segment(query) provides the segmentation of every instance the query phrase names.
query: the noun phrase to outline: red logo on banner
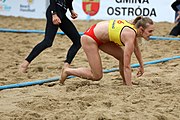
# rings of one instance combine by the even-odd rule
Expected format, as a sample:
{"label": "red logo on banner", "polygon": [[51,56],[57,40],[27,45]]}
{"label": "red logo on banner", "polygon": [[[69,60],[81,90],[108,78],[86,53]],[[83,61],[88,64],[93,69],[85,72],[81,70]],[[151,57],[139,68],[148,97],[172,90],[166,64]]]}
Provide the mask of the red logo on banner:
{"label": "red logo on banner", "polygon": [[82,0],[82,5],[84,12],[88,15],[93,16],[99,11],[100,1],[101,0]]}

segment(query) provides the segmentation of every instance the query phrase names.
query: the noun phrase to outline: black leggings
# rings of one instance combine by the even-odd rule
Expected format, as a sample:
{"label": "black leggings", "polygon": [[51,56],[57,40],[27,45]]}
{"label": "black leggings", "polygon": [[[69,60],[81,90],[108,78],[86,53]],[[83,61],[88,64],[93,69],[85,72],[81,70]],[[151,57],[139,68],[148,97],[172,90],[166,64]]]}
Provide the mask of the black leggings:
{"label": "black leggings", "polygon": [[170,35],[176,36],[180,35],[180,22],[171,30]]}
{"label": "black leggings", "polygon": [[34,47],[29,55],[25,60],[27,60],[29,63],[36,57],[44,50],[47,48],[52,46],[54,39],[58,29],[58,27],[70,38],[73,43],[72,45],[69,49],[67,54],[65,62],[69,63],[70,64],[78,51],[80,49],[81,45],[80,40],[80,36],[76,28],[72,22],[66,17],[65,13],[62,13],[64,14],[60,16],[61,18],[61,24],[59,25],[54,25],[52,21],[52,16],[50,10],[50,8],[48,8],[46,13],[47,23],[46,22],[45,37],[43,41],[42,41]]}

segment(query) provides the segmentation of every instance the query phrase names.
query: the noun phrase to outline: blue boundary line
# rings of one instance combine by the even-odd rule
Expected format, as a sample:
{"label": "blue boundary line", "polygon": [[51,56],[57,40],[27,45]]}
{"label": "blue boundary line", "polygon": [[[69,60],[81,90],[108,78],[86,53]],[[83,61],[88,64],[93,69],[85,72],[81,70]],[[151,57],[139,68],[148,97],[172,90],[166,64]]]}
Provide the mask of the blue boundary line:
{"label": "blue boundary line", "polygon": [[[0,28],[0,32],[6,32],[19,33],[34,33],[45,34],[45,31],[41,30],[18,30],[12,29]],[[57,32],[57,34],[64,35],[66,34],[63,32]],[[79,32],[80,36],[81,35],[85,34],[83,32]]]}
{"label": "blue boundary line", "polygon": [[154,36],[150,36],[150,40],[171,40],[180,41],[180,38],[176,37],[164,37]]}
{"label": "blue boundary line", "polygon": [[[18,83],[16,84],[12,84],[0,86],[0,90],[15,88],[30,86],[35,85],[39,85],[37,84],[41,85],[41,84],[50,82],[57,81],[61,78],[59,77],[55,77],[47,79],[33,81],[29,82]],[[165,58],[158,60],[151,61],[143,63],[145,64],[143,65],[155,64],[165,62],[176,59],[180,59],[180,56],[176,56],[169,58]],[[120,70],[117,68],[113,68],[111,69],[103,70],[103,74],[104,73],[114,72]],[[131,67],[134,68],[141,66],[138,64],[132,64]],[[69,76],[68,79],[76,77],[74,76]]]}
{"label": "blue boundary line", "polygon": [[[45,32],[46,31],[38,30],[18,30],[12,29],[0,28],[0,32],[6,32],[21,33],[35,33],[44,34]],[[175,38],[167,37],[162,37],[156,36],[152,36],[151,35],[150,40],[173,40],[180,41],[180,38],[174,37]],[[64,35],[66,34],[63,32],[57,32],[57,34]],[[79,32],[80,36],[81,35],[85,34],[83,32]]]}

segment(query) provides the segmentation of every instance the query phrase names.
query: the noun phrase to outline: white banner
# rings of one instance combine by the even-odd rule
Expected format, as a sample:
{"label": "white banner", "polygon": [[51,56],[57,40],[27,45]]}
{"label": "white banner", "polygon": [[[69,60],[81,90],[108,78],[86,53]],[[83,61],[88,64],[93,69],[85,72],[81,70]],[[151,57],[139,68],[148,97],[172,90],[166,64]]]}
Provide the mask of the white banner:
{"label": "white banner", "polygon": [[[101,19],[105,20],[114,19],[124,19],[129,20],[133,19],[137,16],[141,15],[142,16],[147,16],[151,18],[155,21],[157,22],[162,21],[166,21],[173,22],[174,20],[175,12],[172,10],[171,5],[174,1],[175,0],[74,0],[74,6],[73,4],[75,10],[79,15],[78,19],[82,19],[83,20],[88,19],[86,20],[93,19]],[[98,12],[94,15],[88,15],[87,12],[88,10],[90,14],[92,12]],[[97,8],[98,5],[96,4],[99,4],[99,8]]]}
{"label": "white banner", "polygon": [[0,15],[13,16],[18,16],[30,18],[45,18],[46,6],[46,1],[44,0],[0,0]]}
{"label": "white banner", "polygon": [[[120,19],[130,20],[135,18],[135,17],[140,15],[143,16],[147,16],[151,18],[156,22],[163,21],[174,22],[175,12],[172,10],[171,5],[174,1],[175,0],[73,0],[73,5],[74,9],[78,14],[79,15],[77,20],[94,20],[92,19],[99,20]],[[0,0],[0,15],[13,16],[20,16],[30,18],[45,18],[45,13],[50,0]],[[67,12],[67,16],[69,17],[71,13]]]}

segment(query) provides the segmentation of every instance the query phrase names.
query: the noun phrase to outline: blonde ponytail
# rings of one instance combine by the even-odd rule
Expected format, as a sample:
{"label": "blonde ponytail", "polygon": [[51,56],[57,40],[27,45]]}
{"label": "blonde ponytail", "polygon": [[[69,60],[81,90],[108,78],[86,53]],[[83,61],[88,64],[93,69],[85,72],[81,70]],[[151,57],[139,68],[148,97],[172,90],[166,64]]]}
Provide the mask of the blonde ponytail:
{"label": "blonde ponytail", "polygon": [[136,28],[139,28],[141,25],[143,28],[147,28],[148,24],[154,25],[152,24],[154,24],[152,20],[153,19],[148,18],[150,17],[145,17],[139,16],[135,18],[132,24],[134,24]]}
{"label": "blonde ponytail", "polygon": [[132,24],[135,25],[139,20],[143,18],[142,16],[138,16],[134,19]]}

